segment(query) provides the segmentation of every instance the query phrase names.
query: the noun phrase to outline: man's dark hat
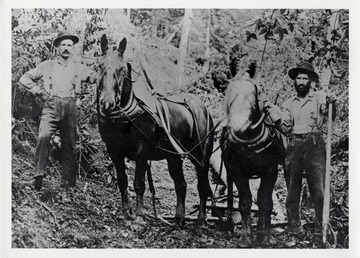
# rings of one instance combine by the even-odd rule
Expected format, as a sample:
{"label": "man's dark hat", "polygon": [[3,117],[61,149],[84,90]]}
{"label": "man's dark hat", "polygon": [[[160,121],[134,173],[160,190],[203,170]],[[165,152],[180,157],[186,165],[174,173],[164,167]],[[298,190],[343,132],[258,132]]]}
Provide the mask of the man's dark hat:
{"label": "man's dark hat", "polygon": [[317,73],[314,70],[314,68],[312,64],[306,61],[302,61],[296,66],[298,67],[293,68],[288,71],[288,74],[291,79],[295,80],[296,76],[301,72],[308,74],[316,81],[318,81],[319,77]]}
{"label": "man's dark hat", "polygon": [[71,39],[74,43],[75,45],[78,41],[79,43],[79,37],[67,31],[60,31],[55,39],[53,43],[56,48],[60,43],[62,40],[67,39]]}

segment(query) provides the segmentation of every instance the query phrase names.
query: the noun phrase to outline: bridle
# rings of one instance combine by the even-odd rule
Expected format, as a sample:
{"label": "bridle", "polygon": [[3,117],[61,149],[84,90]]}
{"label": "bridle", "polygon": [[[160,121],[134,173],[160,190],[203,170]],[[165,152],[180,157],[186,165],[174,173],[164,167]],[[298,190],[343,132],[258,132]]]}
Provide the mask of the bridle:
{"label": "bridle", "polygon": [[98,89],[100,88],[99,85],[104,76],[107,71],[108,70],[112,70],[114,73],[117,85],[118,92],[121,97],[122,91],[121,82],[125,80],[126,79],[130,81],[132,83],[133,81],[125,75],[126,70],[122,67],[121,70],[122,70],[121,73],[123,80],[121,81],[115,69],[110,65],[104,69],[104,70],[98,80]]}
{"label": "bridle", "polygon": [[[117,109],[112,112],[111,116],[112,118],[117,117],[122,114],[127,114],[133,109],[134,105],[134,95],[132,90],[129,97],[129,98],[125,106],[126,107],[120,107],[120,102],[123,90],[124,81],[127,80],[131,83],[137,82],[135,81],[137,80],[132,80],[126,74],[128,70],[124,67],[120,67],[121,71],[120,77],[118,74],[116,70],[109,64],[104,70],[98,80],[98,96],[100,96],[100,84],[107,71],[110,70],[114,73],[115,76],[117,92],[115,97],[115,101]],[[141,74],[137,72],[138,76]]]}
{"label": "bridle", "polygon": [[[260,126],[261,126],[260,132],[258,135],[251,139],[243,139],[239,137],[235,134],[231,128],[227,128],[227,133],[226,133],[230,138],[232,142],[247,145],[255,145],[264,138],[264,135],[268,133],[268,129],[263,122],[265,118],[266,115],[264,111],[259,105],[258,93],[258,89],[256,85],[254,85],[255,87],[255,95],[257,106],[258,111],[261,112],[261,115],[257,122],[251,125],[248,129],[248,131],[252,131],[256,129]],[[229,109],[231,106],[235,101],[235,99],[239,96],[237,95],[231,103]]]}

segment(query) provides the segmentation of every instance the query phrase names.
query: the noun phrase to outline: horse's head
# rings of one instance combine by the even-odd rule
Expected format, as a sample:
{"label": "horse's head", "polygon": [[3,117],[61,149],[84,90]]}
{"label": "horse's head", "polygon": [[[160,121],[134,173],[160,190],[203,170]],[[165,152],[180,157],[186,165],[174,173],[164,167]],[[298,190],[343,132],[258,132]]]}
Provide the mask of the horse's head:
{"label": "horse's head", "polygon": [[126,37],[121,41],[117,49],[109,49],[108,40],[105,34],[101,37],[101,43],[102,57],[99,58],[99,70],[100,76],[98,86],[98,101],[100,112],[103,114],[110,114],[115,108],[120,109],[125,106],[128,102],[132,92],[131,85],[131,65],[124,61],[123,56],[127,43]]}
{"label": "horse's head", "polygon": [[259,93],[257,87],[251,80],[251,79],[247,73],[239,80],[235,80],[230,83],[227,89],[226,96],[226,107],[228,123],[228,129],[231,134],[236,138],[247,139],[251,139],[255,137],[259,132],[257,131],[259,130],[257,125],[261,118],[262,113],[261,112],[258,101],[258,95]]}

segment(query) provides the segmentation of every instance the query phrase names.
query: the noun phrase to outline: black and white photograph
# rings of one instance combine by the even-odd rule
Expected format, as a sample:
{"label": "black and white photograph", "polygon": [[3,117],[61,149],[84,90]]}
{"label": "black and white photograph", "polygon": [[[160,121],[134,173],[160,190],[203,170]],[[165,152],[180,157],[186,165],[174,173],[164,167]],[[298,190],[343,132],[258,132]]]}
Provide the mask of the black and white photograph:
{"label": "black and white photograph", "polygon": [[[11,125],[5,137],[9,143],[8,168],[3,171],[6,176],[2,183],[2,200],[9,204],[8,211],[2,215],[2,227],[10,230],[3,233],[2,256],[9,257],[26,254],[27,250],[94,250],[99,251],[120,250],[217,250],[216,257],[223,251],[231,251],[231,255],[250,255],[254,251],[280,249],[288,256],[297,251],[331,250],[344,251],[350,257],[356,254],[350,250],[356,247],[352,224],[350,199],[356,202],[356,196],[349,188],[349,138],[350,88],[357,87],[350,78],[350,48],[352,13],[348,0],[343,5],[302,8],[263,5],[257,8],[223,7],[141,7],[71,7],[28,7],[19,5],[9,8],[5,28],[8,43],[2,49],[9,52],[8,80],[2,85],[9,90],[8,109],[4,121]],[[350,186],[357,189],[355,178]],[[69,252],[62,257],[73,256]]]}

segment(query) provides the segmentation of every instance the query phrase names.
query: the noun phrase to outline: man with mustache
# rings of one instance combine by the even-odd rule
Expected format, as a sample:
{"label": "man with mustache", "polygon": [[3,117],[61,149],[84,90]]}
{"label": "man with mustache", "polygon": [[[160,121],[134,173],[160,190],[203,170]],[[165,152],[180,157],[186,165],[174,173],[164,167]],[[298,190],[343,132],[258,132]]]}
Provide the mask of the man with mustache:
{"label": "man with mustache", "polygon": [[328,109],[329,103],[333,103],[333,120],[335,119],[336,113],[335,103],[336,99],[332,94],[328,96],[322,91],[317,91],[311,87],[318,82],[319,76],[315,71],[311,63],[304,61],[299,63],[296,67],[289,70],[288,75],[294,82],[295,89],[297,94],[291,98],[284,102],[280,129],[288,138],[287,154],[285,161],[285,178],[288,191],[286,202],[288,221],[288,234],[295,236],[300,236],[303,231],[301,223],[299,207],[302,184],[303,172],[306,179],[315,209],[315,218],[314,239],[317,240],[321,239],[322,227],[322,218],[324,194],[324,184],[326,164],[326,148],[324,138],[327,126]]}
{"label": "man with mustache", "polygon": [[82,82],[94,83],[96,79],[96,75],[86,66],[76,61],[72,56],[74,45],[80,40],[77,36],[67,31],[60,31],[52,44],[58,49],[59,56],[52,60],[48,60],[41,63],[35,68],[25,73],[20,79],[20,84],[24,86],[31,92],[42,97],[45,101],[43,108],[39,129],[39,136],[35,154],[35,162],[34,189],[39,190],[42,188],[43,178],[46,174],[50,148],[50,137],[58,130],[60,131],[61,143],[61,162],[63,183],[70,188],[76,186],[76,172],[77,170],[75,150],[76,146],[76,136],[78,111],[77,108],[81,103],[79,99],[81,92],[81,86]]}

